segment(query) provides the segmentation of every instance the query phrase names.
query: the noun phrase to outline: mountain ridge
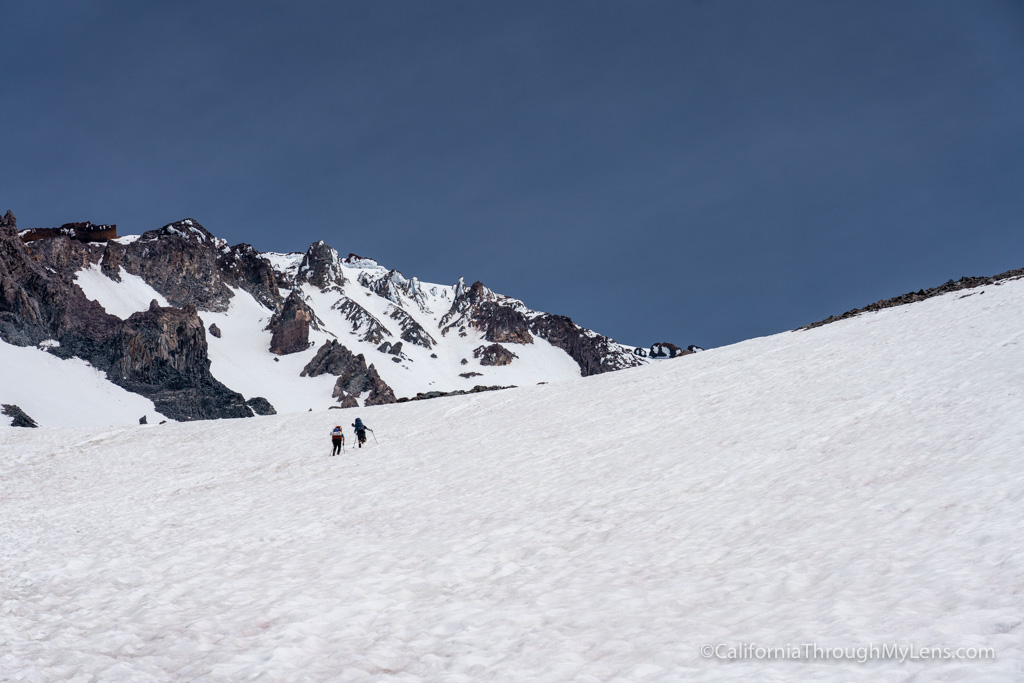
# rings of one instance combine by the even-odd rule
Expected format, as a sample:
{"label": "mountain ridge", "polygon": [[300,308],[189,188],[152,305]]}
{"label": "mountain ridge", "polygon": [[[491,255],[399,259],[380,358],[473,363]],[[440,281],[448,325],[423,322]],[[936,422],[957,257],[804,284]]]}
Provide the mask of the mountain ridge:
{"label": "mountain ridge", "polygon": [[[116,226],[77,222],[58,229],[19,230],[10,210],[0,221],[0,340],[21,347],[35,346],[61,358],[82,358],[115,385],[153,401],[153,417],[180,420],[249,416],[255,399],[265,411],[321,408],[325,403],[347,407],[589,376],[645,364],[653,358],[687,355],[697,349],[659,343],[647,349],[628,346],[574,323],[570,317],[533,310],[521,301],[460,278],[452,285],[425,283],[351,252],[346,258],[321,239],[302,252],[261,252],[245,242],[232,246],[189,217],[137,235],[116,236]],[[291,380],[319,376],[311,365],[338,369],[329,392],[322,384],[297,384]],[[344,362],[312,363],[317,352],[339,356],[338,345],[345,350]],[[252,348],[251,339],[265,339],[265,349]]]}

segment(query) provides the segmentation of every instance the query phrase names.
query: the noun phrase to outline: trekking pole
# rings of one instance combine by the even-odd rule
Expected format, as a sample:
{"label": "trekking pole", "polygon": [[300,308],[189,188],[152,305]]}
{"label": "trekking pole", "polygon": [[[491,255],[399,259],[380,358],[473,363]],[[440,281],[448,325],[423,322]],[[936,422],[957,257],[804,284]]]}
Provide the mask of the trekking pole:
{"label": "trekking pole", "polygon": [[378,443],[376,439],[375,435],[372,429],[368,429],[370,432],[371,430],[371,434],[373,437],[376,445]]}

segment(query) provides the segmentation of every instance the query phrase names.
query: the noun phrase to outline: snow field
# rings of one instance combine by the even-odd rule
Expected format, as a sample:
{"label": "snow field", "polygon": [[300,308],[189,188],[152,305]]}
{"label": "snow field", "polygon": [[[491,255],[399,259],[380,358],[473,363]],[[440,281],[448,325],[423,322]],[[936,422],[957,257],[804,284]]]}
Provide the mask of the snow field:
{"label": "snow field", "polygon": [[122,268],[119,269],[120,283],[105,276],[99,264],[94,264],[76,273],[75,282],[88,298],[97,301],[109,313],[125,320],[136,312],[148,310],[151,302],[155,300],[162,306],[168,306],[166,299],[140,277],[129,273]]}
{"label": "snow field", "polygon": [[[164,419],[151,400],[125,390],[108,381],[105,374],[78,358],[63,360],[39,348],[15,346],[0,340],[0,404],[16,404],[41,427],[85,427],[100,424],[128,425],[138,423],[139,418],[145,415],[150,422]],[[9,416],[0,415],[0,432],[11,430]]]}
{"label": "snow field", "polygon": [[[1019,680],[1023,672],[1024,474],[1021,470],[1024,282],[1014,281],[795,333],[786,333],[633,370],[521,389],[387,406],[237,420],[99,429],[0,430],[0,679],[35,681],[265,680],[624,681],[726,680]],[[992,646],[996,660],[840,661],[717,661],[700,655],[702,644],[808,644],[835,646],[896,642],[911,646]],[[341,423],[351,444],[350,422],[358,414],[381,441],[331,459],[329,430]]]}

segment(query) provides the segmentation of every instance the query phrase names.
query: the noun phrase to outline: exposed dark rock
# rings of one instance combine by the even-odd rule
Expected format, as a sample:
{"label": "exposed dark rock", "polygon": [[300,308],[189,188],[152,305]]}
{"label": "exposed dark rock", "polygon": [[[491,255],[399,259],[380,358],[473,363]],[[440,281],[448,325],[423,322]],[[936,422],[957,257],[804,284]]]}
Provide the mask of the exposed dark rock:
{"label": "exposed dark rock", "polygon": [[526,317],[522,312],[511,307],[492,302],[483,302],[478,306],[474,315],[473,326],[484,332],[484,338],[488,341],[521,344],[528,344],[533,342],[533,338],[529,330],[529,323]]}
{"label": "exposed dark rock", "polygon": [[464,358],[460,360],[460,364],[462,365],[466,365],[468,364],[468,360],[465,358]]}
{"label": "exposed dark rock", "polygon": [[300,375],[313,377],[325,374],[329,374],[338,376],[332,395],[336,398],[343,400],[346,394],[356,396],[368,391],[364,405],[374,405],[392,403],[396,401],[393,391],[381,378],[372,364],[367,367],[363,354],[356,355],[336,340],[331,340],[320,347],[313,359],[303,369]]}
{"label": "exposed dark rock", "polygon": [[344,263],[354,267],[375,267],[378,265],[376,260],[358,255],[350,252],[348,256],[344,259]]}
{"label": "exposed dark rock", "polygon": [[394,305],[389,305],[387,312],[390,318],[397,322],[401,330],[401,339],[407,342],[429,349],[433,347],[437,342],[423,327],[404,310]]}
{"label": "exposed dark rock", "polygon": [[151,399],[160,413],[177,420],[251,416],[241,396],[229,390],[210,375],[205,333],[195,308],[162,308],[153,303],[148,311],[136,313],[124,321],[106,313],[99,304],[86,298],[79,288],[60,276],[61,269],[74,269],[73,258],[90,261],[99,254],[92,250],[109,248],[117,243],[108,243],[103,247],[72,245],[66,236],[32,242],[30,252],[18,237],[13,225],[0,227],[0,337],[17,345],[34,345],[51,338],[60,343],[49,351],[61,358],[79,357],[88,361],[116,385]]}
{"label": "exposed dark rock", "polygon": [[395,363],[401,363],[402,361],[402,359],[398,357],[392,357],[391,360]]}
{"label": "exposed dark rock", "polygon": [[143,415],[139,420],[139,424],[148,424],[147,416]]}
{"label": "exposed dark rock", "polygon": [[695,353],[704,351],[705,349],[701,347],[694,345],[689,345],[686,350],[690,352],[691,353]]}
{"label": "exposed dark rock", "polygon": [[633,354],[639,357],[648,357],[648,350],[642,347],[638,347],[633,350]]}
{"label": "exposed dark rock", "polygon": [[11,418],[10,426],[24,428],[38,428],[38,424],[23,411],[19,406],[12,404],[2,404],[0,407],[0,413]]}
{"label": "exposed dark rock", "polygon": [[309,333],[310,327],[315,325],[315,315],[312,310],[303,300],[297,291],[293,291],[285,301],[280,311],[274,314],[266,328],[272,332],[270,351],[278,356],[303,351],[309,348]]}
{"label": "exposed dark rock", "polygon": [[391,355],[398,356],[402,356],[402,347],[403,345],[401,341],[399,341],[392,345],[389,352]]}
{"label": "exposed dark rock", "polygon": [[[100,262],[103,254],[103,247],[62,237],[35,241],[26,245],[26,251],[38,260],[64,277],[66,282],[70,283],[74,274],[83,267]],[[119,273],[115,273],[119,281]]]}
{"label": "exposed dark rock", "polygon": [[649,353],[649,357],[655,359],[674,358],[691,352],[685,351],[676,345],[665,342],[652,344]]}
{"label": "exposed dark rock", "polygon": [[432,353],[431,352],[430,357],[435,359],[438,358],[437,354],[436,353]]}
{"label": "exposed dark rock", "polygon": [[455,286],[456,293],[452,305],[440,322],[443,336],[454,327],[458,327],[461,334],[467,324],[483,332],[485,341],[522,344],[532,343],[533,338],[530,332],[530,324],[523,311],[521,302],[507,297],[498,296],[478,281],[466,288],[462,279]]}
{"label": "exposed dark rock", "polygon": [[195,220],[185,219],[146,233],[124,248],[121,264],[128,272],[141,277],[151,286],[163,295],[172,306],[181,307],[190,304],[201,310],[220,312],[227,310],[232,294],[227,282],[218,264],[224,242],[216,238]]}
{"label": "exposed dark rock", "polygon": [[1000,281],[1018,279],[1024,276],[1024,269],[1015,269],[990,277],[969,277],[965,276],[956,281],[950,279],[946,283],[929,289],[906,293],[897,297],[882,300],[866,306],[848,311],[838,316],[831,316],[823,320],[800,327],[795,331],[811,329],[840,320],[851,318],[866,312],[878,311],[887,308],[913,303],[951,292],[974,288],[999,283]]}
{"label": "exposed dark rock", "polygon": [[457,390],[449,392],[435,391],[417,393],[416,396],[408,398],[403,397],[397,400],[398,404],[410,401],[424,400],[442,397],[472,394],[514,388],[516,385],[502,386],[497,385],[489,386],[478,385],[469,390]]}
{"label": "exposed dark rock", "polygon": [[253,411],[257,415],[264,416],[277,414],[276,410],[270,402],[266,398],[257,396],[249,399],[245,402]]}
{"label": "exposed dark rock", "polygon": [[358,401],[356,397],[343,393],[339,398],[340,404],[339,408],[345,409],[350,408],[359,407]]}
{"label": "exposed dark rock", "polygon": [[[365,371],[339,376],[331,395],[339,399],[346,393],[353,395],[358,395],[366,391],[367,395],[363,402],[363,406],[368,406],[395,403],[396,399],[393,391],[378,374],[372,363]],[[357,357],[365,363],[362,354]]]}
{"label": "exposed dark rock", "polygon": [[391,346],[390,342],[383,342],[379,347],[378,345],[377,350],[383,353],[389,354],[391,350]]}
{"label": "exposed dark rock", "polygon": [[307,282],[322,290],[327,290],[332,288],[339,289],[344,285],[345,281],[341,265],[341,259],[338,253],[321,240],[311,245],[306,252],[296,274],[296,278],[299,283]]}
{"label": "exposed dark rock", "polygon": [[519,357],[515,354],[496,343],[488,346],[480,346],[474,350],[474,358],[480,359],[480,364],[486,366],[502,366],[509,365],[515,359]]}
{"label": "exposed dark rock", "polygon": [[217,264],[225,282],[250,294],[257,302],[270,309],[275,309],[281,304],[281,296],[276,280],[276,275],[270,262],[257,250],[249,244],[242,243],[231,247],[222,246],[218,251]]}
{"label": "exposed dark rock", "polygon": [[569,354],[579,364],[583,377],[640,365],[644,362],[609,338],[578,326],[569,317],[549,314],[541,314],[532,319],[530,325],[533,333]]}
{"label": "exposed dark rock", "polygon": [[241,395],[228,389],[210,374],[206,340],[202,323],[195,308],[190,305],[184,308],[160,307],[154,300],[148,311],[136,313],[129,317],[107,345],[107,377],[115,384],[152,400],[158,412],[177,420],[247,417],[253,415]]}
{"label": "exposed dark rock", "polygon": [[350,322],[353,332],[359,334],[361,340],[375,345],[393,334],[374,316],[354,300],[348,297],[342,297],[332,306],[333,310],[339,311],[344,318]]}
{"label": "exposed dark rock", "polygon": [[24,230],[20,234],[21,239],[26,243],[56,237],[67,237],[78,241],[93,242],[100,242],[117,238],[116,225],[96,224],[87,221],[83,222],[67,223],[58,228],[37,228]]}
{"label": "exposed dark rock", "polygon": [[403,306],[406,299],[416,304],[421,310],[425,310],[425,297],[416,278],[407,279],[398,271],[393,269],[385,272],[381,269],[376,272],[362,272],[359,277],[359,283],[367,289],[399,306]]}
{"label": "exposed dark rock", "polygon": [[91,346],[94,354],[103,355],[103,340],[109,338],[122,323],[119,319],[106,313],[99,304],[86,298],[80,289],[61,276],[60,271],[46,263],[41,255],[44,250],[53,253],[57,262],[77,249],[86,250],[84,245],[71,246],[66,237],[43,240],[33,245],[62,242],[66,246],[39,247],[32,253],[18,236],[13,216],[8,212],[0,229],[0,337],[9,343],[22,346],[35,345],[46,339],[59,339],[66,354],[74,355],[75,348]]}
{"label": "exposed dark rock", "polygon": [[222,334],[218,326],[214,323],[209,326],[208,330],[211,335],[217,338],[221,338]]}
{"label": "exposed dark rock", "polygon": [[481,373],[473,371],[470,372],[460,373],[459,376],[465,378],[471,378],[477,376],[482,376],[482,373]]}

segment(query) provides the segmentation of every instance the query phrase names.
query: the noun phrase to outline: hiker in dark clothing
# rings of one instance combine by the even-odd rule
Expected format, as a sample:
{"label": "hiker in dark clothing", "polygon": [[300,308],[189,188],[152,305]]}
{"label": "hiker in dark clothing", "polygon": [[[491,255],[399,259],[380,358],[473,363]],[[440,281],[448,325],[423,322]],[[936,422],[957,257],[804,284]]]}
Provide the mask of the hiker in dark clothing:
{"label": "hiker in dark clothing", "polygon": [[352,425],[356,432],[357,438],[357,444],[360,449],[366,441],[366,431],[368,428],[362,422],[360,418],[356,418],[354,423]]}
{"label": "hiker in dark clothing", "polygon": [[333,448],[332,456],[339,454],[342,450],[344,442],[344,436],[342,432],[342,428],[337,425],[331,433]]}

